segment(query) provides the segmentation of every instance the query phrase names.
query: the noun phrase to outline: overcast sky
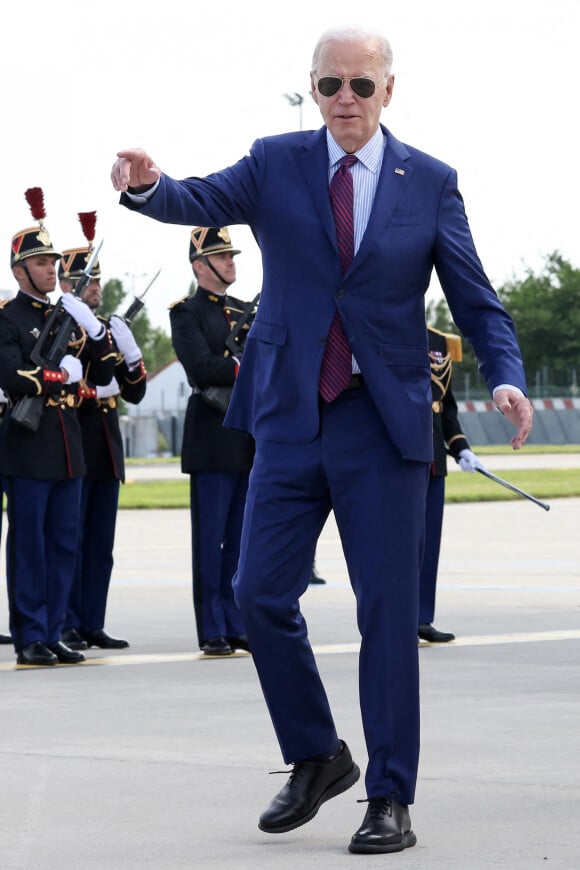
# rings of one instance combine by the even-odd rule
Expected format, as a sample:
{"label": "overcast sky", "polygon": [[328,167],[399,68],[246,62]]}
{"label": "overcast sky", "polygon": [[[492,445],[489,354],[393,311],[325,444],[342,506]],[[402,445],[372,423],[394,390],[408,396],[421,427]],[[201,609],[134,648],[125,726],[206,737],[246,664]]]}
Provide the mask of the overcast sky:
{"label": "overcast sky", "polygon": [[[299,128],[299,109],[290,105],[284,93],[304,94],[303,129],[318,129],[322,119],[308,92],[311,52],[320,33],[329,26],[353,22],[379,28],[392,40],[395,80],[393,100],[381,119],[398,138],[455,166],[478,251],[491,280],[497,285],[523,273],[526,266],[538,270],[547,254],[556,249],[580,268],[578,211],[580,200],[578,121],[580,3],[576,0],[404,0],[396,4],[367,0],[365,18],[353,18],[354,2],[271,4],[222,0],[218,3],[128,0],[87,5],[74,0],[30,1],[22,5],[4,4],[0,16],[0,93],[3,116],[1,147],[3,173],[0,218],[0,289],[15,289],[9,265],[10,238],[16,231],[33,224],[23,193],[28,187],[39,186],[45,191],[46,225],[57,250],[84,244],[77,212],[97,210],[96,240],[104,240],[100,258],[104,279],[119,278],[139,294],[158,269],[163,270],[146,299],[151,322],[168,330],[167,305],[186,294],[191,280],[188,228],[162,225],[121,208],[108,176],[118,149],[138,145],[145,148],[166,173],[179,177],[202,175],[233,163],[247,152],[255,138]],[[246,227],[232,227],[232,242],[242,249],[233,294],[250,300],[259,290],[261,271],[259,253]],[[440,292],[434,283],[430,298]]]}

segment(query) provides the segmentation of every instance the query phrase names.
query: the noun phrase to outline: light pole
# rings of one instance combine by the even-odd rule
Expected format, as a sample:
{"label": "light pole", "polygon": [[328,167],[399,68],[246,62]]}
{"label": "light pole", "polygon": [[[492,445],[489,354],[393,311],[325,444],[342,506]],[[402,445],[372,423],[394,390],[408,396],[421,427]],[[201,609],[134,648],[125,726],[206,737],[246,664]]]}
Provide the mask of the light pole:
{"label": "light pole", "polygon": [[301,132],[303,127],[302,118],[302,107],[304,100],[304,96],[296,92],[291,94],[285,93],[284,96],[288,101],[291,106],[298,106],[299,112],[299,129]]}

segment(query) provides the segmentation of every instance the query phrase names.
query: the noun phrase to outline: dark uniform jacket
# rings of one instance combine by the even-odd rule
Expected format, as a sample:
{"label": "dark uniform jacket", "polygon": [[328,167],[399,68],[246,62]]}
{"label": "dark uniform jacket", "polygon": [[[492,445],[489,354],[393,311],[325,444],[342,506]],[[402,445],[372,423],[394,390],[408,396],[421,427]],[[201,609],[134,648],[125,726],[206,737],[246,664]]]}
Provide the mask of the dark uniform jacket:
{"label": "dark uniform jacket", "polygon": [[231,329],[248,304],[229,296],[218,296],[199,287],[195,295],[186,298],[173,305],[170,310],[171,336],[176,355],[184,368],[192,391],[187,407],[182,446],[182,471],[188,473],[199,471],[250,471],[254,454],[254,440],[249,434],[223,427],[224,414],[207,404],[200,393],[203,388],[209,386],[232,386],[235,380],[236,366],[232,357],[226,350],[225,341]]}
{"label": "dark uniform jacket", "polygon": [[[86,469],[85,477],[89,480],[125,480],[124,449],[118,414],[118,404],[120,399],[133,404],[139,404],[146,392],[146,371],[142,363],[136,368],[130,371],[122,355],[117,351],[114,375],[119,385],[120,395],[101,398],[96,397],[96,387],[90,365],[86,373],[83,399],[78,410]],[[104,322],[107,327],[109,322],[100,318]]]}
{"label": "dark uniform jacket", "polygon": [[452,362],[461,360],[461,346],[459,336],[442,333],[428,326],[429,352],[433,406],[434,459],[432,465],[432,474],[439,477],[447,475],[447,453],[457,459],[461,450],[469,448],[469,444],[463,433],[459,422],[457,404],[451,389]]}
{"label": "dark uniform jacket", "polygon": [[[0,384],[14,405],[20,397],[43,395],[44,405],[39,428],[34,432],[13,421],[11,408],[4,415],[0,429],[0,475],[45,480],[61,480],[83,476],[85,469],[77,411],[79,384],[68,384],[46,380],[42,368],[31,360],[30,355],[52,307],[20,291],[16,297],[5,303],[0,310]],[[82,359],[84,369],[89,365],[95,382],[103,385],[111,381],[114,369],[115,356],[108,333],[96,341],[88,339],[84,330],[77,326],[68,349],[69,353]]]}

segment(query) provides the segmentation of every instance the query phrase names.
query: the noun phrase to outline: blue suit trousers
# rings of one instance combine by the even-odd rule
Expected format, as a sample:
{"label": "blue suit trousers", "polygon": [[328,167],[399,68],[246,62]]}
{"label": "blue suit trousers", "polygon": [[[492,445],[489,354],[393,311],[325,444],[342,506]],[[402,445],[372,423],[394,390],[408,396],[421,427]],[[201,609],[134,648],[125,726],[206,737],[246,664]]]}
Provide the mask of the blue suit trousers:
{"label": "blue suit trousers", "polygon": [[258,440],[245,511],[239,566],[234,585],[261,684],[285,762],[290,763],[335,750],[339,738],[308,637],[298,599],[307,589],[316,543],[330,510],[334,511],[356,603],[357,620],[362,639],[359,660],[359,697],[368,755],[366,783],[368,797],[389,796],[405,803],[413,803],[419,754],[419,688],[417,635],[418,583],[424,536],[425,500],[429,463],[403,460],[391,441],[366,387],[346,392],[330,404],[320,403],[320,429],[314,440],[303,445]]}

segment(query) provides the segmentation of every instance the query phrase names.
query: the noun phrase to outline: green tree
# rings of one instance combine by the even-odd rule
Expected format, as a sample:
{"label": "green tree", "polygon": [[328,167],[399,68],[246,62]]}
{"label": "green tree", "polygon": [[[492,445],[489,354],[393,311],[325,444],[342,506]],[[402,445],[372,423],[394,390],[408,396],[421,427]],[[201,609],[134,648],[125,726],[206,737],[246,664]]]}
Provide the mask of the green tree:
{"label": "green tree", "polygon": [[[147,371],[151,373],[157,370],[174,358],[175,354],[170,337],[163,329],[152,326],[145,307],[143,307],[133,320],[131,327],[135,339],[143,354],[143,360]],[[118,279],[111,279],[103,285],[101,305],[98,312],[103,316],[108,317],[114,313],[122,315],[128,308],[132,300],[127,300],[127,294],[123,287],[123,283]]]}
{"label": "green tree", "polygon": [[[565,394],[578,392],[577,382],[580,377],[580,270],[573,266],[556,251],[546,256],[543,268],[537,273],[527,266],[522,278],[515,277],[498,288],[498,296],[514,320],[530,394],[547,395],[555,391]],[[461,395],[468,374],[473,398],[487,393],[487,388],[477,369],[477,364],[471,347],[463,341],[463,362],[454,368],[453,391]],[[428,304],[426,309],[427,323],[441,330],[460,334],[450,314],[445,298],[443,298]]]}
{"label": "green tree", "polygon": [[513,279],[498,289],[498,295],[514,319],[529,385],[540,384],[545,388],[554,386],[575,391],[576,377],[580,372],[580,270],[574,267],[556,251],[546,257],[543,268],[537,275],[528,267],[522,280]]}
{"label": "green tree", "polygon": [[126,295],[122,282],[117,279],[110,279],[102,286],[101,301],[99,312],[103,317],[108,317],[117,311]]}

